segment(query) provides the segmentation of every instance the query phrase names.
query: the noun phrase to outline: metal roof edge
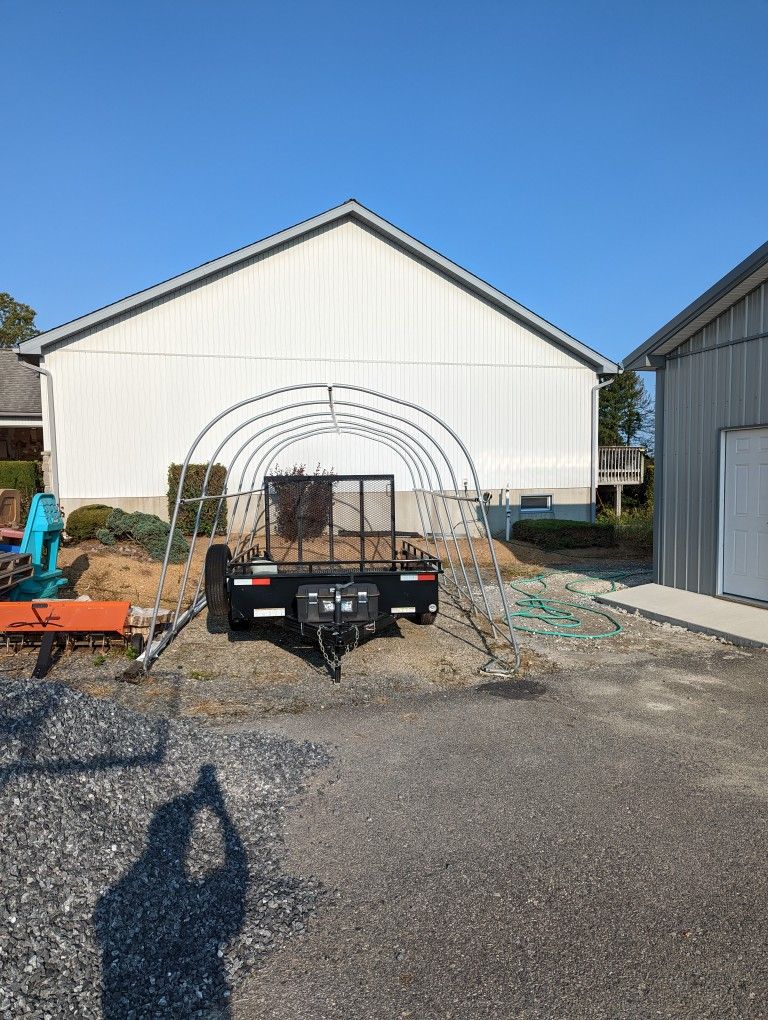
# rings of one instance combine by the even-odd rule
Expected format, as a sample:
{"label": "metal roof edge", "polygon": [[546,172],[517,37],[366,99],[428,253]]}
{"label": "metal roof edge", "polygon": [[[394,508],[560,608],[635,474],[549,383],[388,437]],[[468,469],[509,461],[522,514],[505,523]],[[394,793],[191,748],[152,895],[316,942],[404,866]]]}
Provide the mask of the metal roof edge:
{"label": "metal roof edge", "polygon": [[19,345],[17,352],[23,356],[43,355],[45,349],[86,329],[190,285],[268,251],[328,224],[348,218],[355,218],[499,307],[527,323],[558,345],[595,368],[599,374],[613,374],[618,371],[618,365],[563,331],[488,283],[403,231],[354,199],[349,199],[340,205],[232,252],[41,333]]}
{"label": "metal roof edge", "polygon": [[353,200],[354,208],[350,214],[359,218],[382,234],[395,240],[401,247],[411,251],[422,259],[516,317],[525,321],[558,344],[595,367],[600,374],[612,374],[618,371],[618,365],[513,299],[487,282],[418,240],[366,207]]}
{"label": "metal roof edge", "polygon": [[[660,366],[653,356],[662,346],[670,344],[670,349],[677,345],[674,341],[675,336],[698,317],[727,297],[729,293],[764,266],[768,266],[768,241],[754,251],[735,267],[692,302],[677,315],[631,352],[620,363],[625,370],[654,370]],[[722,312],[714,311],[712,318]],[[687,337],[683,337],[679,342],[684,342]]]}

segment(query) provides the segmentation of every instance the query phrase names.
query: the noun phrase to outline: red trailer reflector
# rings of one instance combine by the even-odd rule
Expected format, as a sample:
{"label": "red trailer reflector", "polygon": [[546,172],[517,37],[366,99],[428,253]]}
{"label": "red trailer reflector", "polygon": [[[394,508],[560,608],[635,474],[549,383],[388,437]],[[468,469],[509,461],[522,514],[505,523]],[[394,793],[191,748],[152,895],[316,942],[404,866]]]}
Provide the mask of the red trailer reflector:
{"label": "red trailer reflector", "polygon": [[272,583],[270,578],[251,578],[251,585],[262,586],[268,586]]}
{"label": "red trailer reflector", "polygon": [[437,574],[431,573],[422,573],[417,575],[417,581],[430,581],[435,580]]}

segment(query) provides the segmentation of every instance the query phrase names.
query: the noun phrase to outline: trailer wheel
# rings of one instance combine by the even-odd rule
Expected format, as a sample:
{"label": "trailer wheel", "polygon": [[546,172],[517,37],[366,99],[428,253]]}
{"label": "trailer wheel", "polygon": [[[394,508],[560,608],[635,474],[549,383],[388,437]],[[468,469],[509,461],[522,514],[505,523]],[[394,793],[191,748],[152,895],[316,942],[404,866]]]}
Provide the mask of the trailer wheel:
{"label": "trailer wheel", "polygon": [[424,612],[415,614],[412,618],[413,622],[419,625],[433,625],[437,616],[437,612]]}
{"label": "trailer wheel", "polygon": [[230,549],[225,544],[214,544],[208,549],[205,560],[204,577],[204,585],[207,604],[209,621],[217,626],[225,627],[228,623],[229,607],[226,585],[226,575],[228,563],[231,557]]}

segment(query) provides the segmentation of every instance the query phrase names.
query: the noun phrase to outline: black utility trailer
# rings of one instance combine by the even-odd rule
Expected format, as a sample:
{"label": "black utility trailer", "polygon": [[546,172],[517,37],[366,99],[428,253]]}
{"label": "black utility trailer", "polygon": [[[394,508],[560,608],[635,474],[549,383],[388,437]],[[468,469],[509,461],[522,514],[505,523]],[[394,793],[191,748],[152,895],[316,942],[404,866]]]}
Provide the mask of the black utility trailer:
{"label": "black utility trailer", "polygon": [[274,619],[303,634],[315,637],[337,683],[341,679],[341,657],[365,637],[373,635],[401,616],[420,624],[433,624],[438,611],[438,579],[442,571],[441,561],[395,532],[394,475],[275,475],[265,477],[263,493],[263,538],[245,540],[246,549],[232,556],[226,544],[211,545],[205,561],[205,591],[210,621],[233,630],[247,629],[254,620]]}

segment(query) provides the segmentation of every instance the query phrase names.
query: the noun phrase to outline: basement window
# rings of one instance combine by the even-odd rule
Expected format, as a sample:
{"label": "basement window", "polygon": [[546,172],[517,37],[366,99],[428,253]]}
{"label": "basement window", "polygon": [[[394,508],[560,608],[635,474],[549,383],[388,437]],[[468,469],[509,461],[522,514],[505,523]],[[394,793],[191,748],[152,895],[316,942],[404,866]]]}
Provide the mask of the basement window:
{"label": "basement window", "polygon": [[521,495],[520,500],[520,513],[531,512],[546,512],[552,510],[552,495]]}

